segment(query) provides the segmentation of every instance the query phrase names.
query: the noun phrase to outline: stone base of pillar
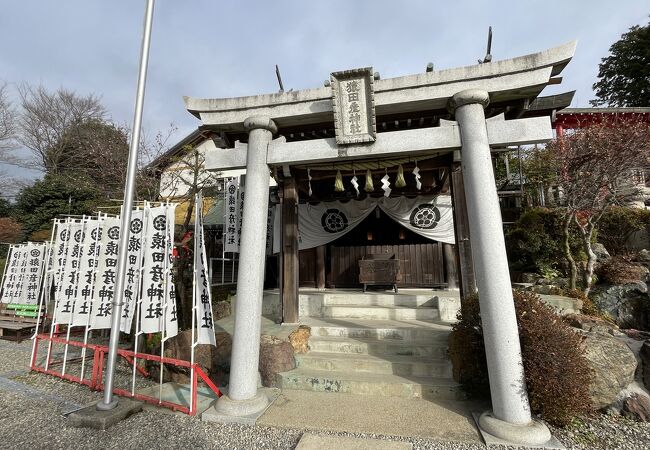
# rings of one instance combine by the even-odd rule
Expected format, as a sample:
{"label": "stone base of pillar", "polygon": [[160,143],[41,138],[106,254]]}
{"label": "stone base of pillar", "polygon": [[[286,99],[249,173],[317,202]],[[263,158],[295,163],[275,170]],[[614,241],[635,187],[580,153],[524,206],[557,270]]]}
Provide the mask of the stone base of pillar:
{"label": "stone base of pillar", "polygon": [[498,439],[501,444],[513,444],[539,448],[547,448],[552,449],[559,448],[563,448],[562,444],[554,438],[545,424],[537,420],[533,420],[529,423],[525,424],[516,424],[507,422],[494,417],[492,411],[487,411],[480,415],[475,414],[474,417],[487,445],[490,437]]}
{"label": "stone base of pillar", "polygon": [[258,390],[255,396],[251,398],[243,400],[233,400],[227,395],[221,396],[217,401],[214,407],[207,411],[202,415],[202,419],[209,421],[228,422],[249,423],[254,424],[257,418],[269,406],[270,402],[268,397],[264,391]]}

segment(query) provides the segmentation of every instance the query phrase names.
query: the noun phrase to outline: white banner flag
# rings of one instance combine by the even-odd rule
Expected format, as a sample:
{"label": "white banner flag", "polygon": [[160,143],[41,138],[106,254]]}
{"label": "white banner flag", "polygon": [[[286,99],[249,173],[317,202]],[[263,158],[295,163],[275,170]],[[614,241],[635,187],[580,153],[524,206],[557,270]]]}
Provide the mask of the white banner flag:
{"label": "white banner flag", "polygon": [[33,305],[38,303],[46,246],[44,244],[27,243],[29,244],[11,245],[9,251],[7,261],[7,267],[3,282],[2,297],[1,302],[5,303],[28,304]]}
{"label": "white banner flag", "polygon": [[175,218],[175,212],[176,204],[167,204],[166,239],[166,256],[167,254],[165,285],[166,289],[165,310],[165,329],[164,338],[168,339],[178,334],[178,322],[175,285],[173,273],[173,262]]}
{"label": "white banner flag", "polygon": [[79,268],[78,285],[75,297],[73,318],[72,323],[73,326],[90,326],[93,308],[93,292],[97,284],[97,265],[101,247],[101,240],[103,219],[97,218],[92,218],[87,223],[85,229],[81,252],[81,256]]}
{"label": "white banner flag", "polygon": [[197,344],[210,344],[216,346],[216,340],[214,330],[214,324],[212,312],[212,306],[210,286],[210,282],[206,268],[206,254],[203,227],[202,200],[202,194],[196,196],[196,213],[195,224],[194,247],[195,280],[193,300],[194,306],[196,325],[198,332]]}
{"label": "white banner flag", "polygon": [[68,219],[65,225],[59,233],[59,247],[63,249],[62,254],[58,256],[59,272],[57,289],[55,295],[56,314],[55,323],[60,324],[67,324],[71,322],[74,308],[74,301],[77,293],[79,280],[79,270],[81,246],[84,236],[84,223]]}
{"label": "white banner flag", "polygon": [[177,324],[175,298],[175,290],[173,286],[171,270],[173,242],[173,233],[175,205],[169,205],[151,208],[146,207],[145,220],[145,227],[147,231],[145,241],[143,269],[142,302],[140,315],[141,321],[141,330],[145,333],[152,333],[166,331],[165,337],[171,337],[177,333]]}
{"label": "white banner flag", "polygon": [[142,239],[144,232],[144,214],[143,210],[137,210],[132,212],[129,234],[127,261],[127,267],[123,300],[123,305],[122,316],[120,324],[120,330],[126,333],[130,333],[133,319],[140,292],[140,278],[142,266]]}
{"label": "white banner flag", "polygon": [[92,306],[91,329],[111,329],[112,305],[118,260],[118,251],[120,231],[120,217],[106,217],[103,222],[100,241],[100,246],[98,259],[95,285],[92,296]]}
{"label": "white banner flag", "polygon": [[18,283],[20,259],[22,258],[21,245],[10,245],[7,258],[2,290],[2,303],[15,303],[16,292],[16,284]]}
{"label": "white banner flag", "polygon": [[24,304],[34,305],[38,303],[42,272],[44,262],[45,250],[45,244],[28,243],[25,247],[24,254],[27,261],[22,284],[22,290],[19,303]]}
{"label": "white banner flag", "polygon": [[226,188],[224,232],[224,252],[238,252],[239,248],[239,219],[240,213],[239,190],[239,180],[236,178],[232,178],[226,183]]}
{"label": "white banner flag", "polygon": [[28,258],[29,260],[29,250],[27,245],[21,245],[16,253],[17,263],[16,269],[17,279],[13,296],[13,303],[21,304],[24,300],[24,296],[26,281]]}

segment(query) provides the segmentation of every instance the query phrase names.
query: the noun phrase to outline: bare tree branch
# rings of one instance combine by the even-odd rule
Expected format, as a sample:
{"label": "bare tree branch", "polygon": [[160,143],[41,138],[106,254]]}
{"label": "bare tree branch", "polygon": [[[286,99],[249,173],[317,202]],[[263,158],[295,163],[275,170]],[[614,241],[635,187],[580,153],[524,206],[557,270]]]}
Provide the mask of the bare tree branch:
{"label": "bare tree branch", "polygon": [[63,136],[74,127],[91,120],[102,121],[106,115],[106,110],[96,95],[79,96],[72,91],[61,88],[52,93],[41,85],[35,87],[28,84],[23,84],[17,89],[21,100],[22,111],[18,121],[19,141],[32,152],[36,165],[46,172],[57,174],[61,165],[66,164],[66,157]]}

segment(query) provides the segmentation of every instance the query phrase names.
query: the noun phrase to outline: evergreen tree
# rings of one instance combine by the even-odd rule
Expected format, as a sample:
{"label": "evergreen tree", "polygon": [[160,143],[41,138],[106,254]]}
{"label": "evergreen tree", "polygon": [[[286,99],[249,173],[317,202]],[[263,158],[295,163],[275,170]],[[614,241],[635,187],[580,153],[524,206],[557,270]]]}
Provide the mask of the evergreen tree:
{"label": "evergreen tree", "polygon": [[593,106],[607,105],[617,107],[650,107],[650,23],[644,27],[634,26],[610,47],[610,55],[604,58],[599,65],[598,81],[592,86],[597,99],[590,101]]}

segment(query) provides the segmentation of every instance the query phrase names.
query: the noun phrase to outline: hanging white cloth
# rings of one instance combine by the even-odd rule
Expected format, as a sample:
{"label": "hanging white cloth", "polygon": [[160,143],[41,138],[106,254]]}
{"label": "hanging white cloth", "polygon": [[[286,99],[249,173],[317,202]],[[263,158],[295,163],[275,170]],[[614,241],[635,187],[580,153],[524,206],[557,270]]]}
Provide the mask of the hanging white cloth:
{"label": "hanging white cloth", "polygon": [[[363,200],[324,202],[315,205],[307,204],[300,204],[298,208],[299,224],[299,250],[307,249],[326,244],[335,240],[352,230],[368,216],[377,206],[394,220],[409,230],[429,239],[451,244],[455,243],[453,215],[450,195],[427,195],[414,198],[399,197],[389,198],[367,198]],[[278,252],[280,248],[279,241],[279,232],[274,235],[274,252]]]}
{"label": "hanging white cloth", "polygon": [[381,197],[377,205],[390,217],[411,231],[429,239],[455,245],[453,213],[450,195],[440,195],[438,196],[419,196],[415,198],[398,197],[390,198]]}
{"label": "hanging white cloth", "polygon": [[298,208],[299,224],[299,250],[316,247],[330,242],[337,239],[350,231],[365,219],[376,207],[376,200],[369,198],[360,201],[352,200],[345,203],[340,201],[332,202],[322,202],[316,205],[306,204],[300,204]]}

